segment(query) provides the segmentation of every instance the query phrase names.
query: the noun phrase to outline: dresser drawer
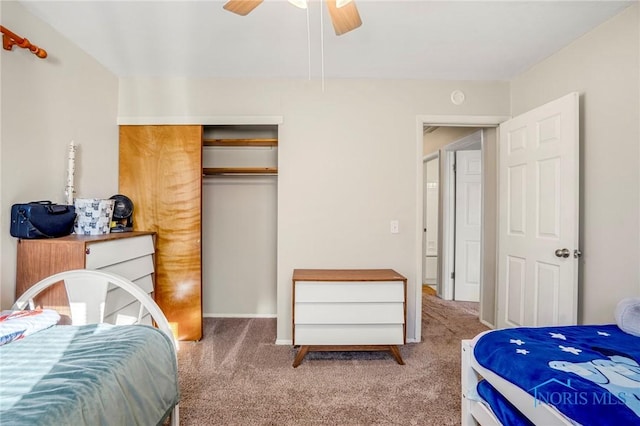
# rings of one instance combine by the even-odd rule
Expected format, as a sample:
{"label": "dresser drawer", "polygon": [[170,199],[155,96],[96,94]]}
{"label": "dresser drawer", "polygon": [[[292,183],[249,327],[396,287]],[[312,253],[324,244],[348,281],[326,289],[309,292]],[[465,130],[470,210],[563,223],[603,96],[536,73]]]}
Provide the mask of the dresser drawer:
{"label": "dresser drawer", "polygon": [[127,325],[136,323],[140,314],[141,303],[134,299],[128,298],[128,293],[124,294],[124,290],[111,291],[107,296],[104,317],[104,322],[119,325]]}
{"label": "dresser drawer", "polygon": [[115,313],[105,316],[104,321],[106,323],[118,325],[129,325],[136,324],[154,326],[152,317],[145,309],[139,321],[138,322],[139,304],[127,306],[124,310],[120,310]]}
{"label": "dresser drawer", "polygon": [[87,245],[89,253],[86,256],[86,269],[100,269],[106,266],[143,256],[153,254],[154,252],[153,240],[151,235],[145,235],[143,236],[98,242]]}
{"label": "dresser drawer", "polygon": [[297,303],[295,307],[295,316],[294,320],[296,325],[301,324],[404,324],[404,304],[400,302],[385,303],[377,302],[372,303]]}
{"label": "dresser drawer", "polygon": [[135,282],[137,280],[143,277],[151,275],[154,271],[153,259],[151,255],[146,255],[144,256],[135,258],[118,263],[99,268],[99,270],[116,274]]}
{"label": "dresser drawer", "polygon": [[[151,275],[147,275],[136,280],[131,281],[139,287],[153,298],[152,293],[154,292],[153,279]],[[118,287],[112,284],[110,284],[108,288],[109,291]]]}
{"label": "dresser drawer", "polygon": [[360,325],[319,324],[315,325],[307,324],[296,325],[294,335],[294,345],[400,345],[404,343],[404,328],[402,324],[372,324]]}
{"label": "dresser drawer", "polygon": [[392,281],[386,282],[382,281],[368,282],[347,282],[333,281],[329,282],[321,281],[303,281],[295,283],[295,302],[404,302],[404,283],[400,281]]}
{"label": "dresser drawer", "polygon": [[[134,319],[137,319],[137,309],[139,309],[139,303],[136,298],[123,289],[115,286],[111,286],[107,293],[104,310],[104,317],[109,319],[112,315],[120,313],[131,312],[131,309],[135,309],[136,314]],[[135,304],[137,308],[129,308],[131,304]]]}

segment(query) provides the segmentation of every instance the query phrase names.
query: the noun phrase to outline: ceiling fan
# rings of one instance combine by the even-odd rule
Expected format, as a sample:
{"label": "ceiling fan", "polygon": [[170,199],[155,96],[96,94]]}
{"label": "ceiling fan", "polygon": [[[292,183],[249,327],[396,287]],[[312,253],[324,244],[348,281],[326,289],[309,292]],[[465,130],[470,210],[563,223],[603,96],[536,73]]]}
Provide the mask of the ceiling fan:
{"label": "ceiling fan", "polygon": [[[354,0],[325,0],[327,5],[336,35],[341,35],[359,27],[362,23],[356,6]],[[244,16],[256,8],[264,0],[230,0],[222,6],[226,10]],[[307,4],[309,0],[289,0],[289,2],[300,8],[307,8]]]}

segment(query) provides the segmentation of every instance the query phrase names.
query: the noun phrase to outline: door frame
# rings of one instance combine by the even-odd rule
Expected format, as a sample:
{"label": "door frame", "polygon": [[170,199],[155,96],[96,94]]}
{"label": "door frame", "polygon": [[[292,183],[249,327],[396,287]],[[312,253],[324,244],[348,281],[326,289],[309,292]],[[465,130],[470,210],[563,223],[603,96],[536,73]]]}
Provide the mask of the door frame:
{"label": "door frame", "polygon": [[[415,276],[421,280],[423,275],[422,268],[422,259],[423,255],[422,246],[422,235],[424,179],[422,166],[424,154],[423,131],[424,126],[470,127],[498,127],[499,124],[511,118],[510,116],[502,115],[489,115],[485,116],[473,115],[416,115],[416,171],[416,227],[414,231],[415,239],[415,259],[416,271]],[[420,342],[422,331],[422,285],[415,285],[415,340],[406,340],[409,341]],[[481,256],[484,260],[484,251],[482,250]],[[486,324],[492,327],[492,324]]]}

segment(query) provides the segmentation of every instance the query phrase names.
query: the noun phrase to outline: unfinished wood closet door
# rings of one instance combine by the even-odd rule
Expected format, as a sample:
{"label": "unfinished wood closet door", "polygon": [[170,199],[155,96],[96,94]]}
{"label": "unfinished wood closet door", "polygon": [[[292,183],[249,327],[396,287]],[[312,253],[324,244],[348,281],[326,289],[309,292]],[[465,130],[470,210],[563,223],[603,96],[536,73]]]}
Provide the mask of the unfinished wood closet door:
{"label": "unfinished wood closet door", "polygon": [[177,335],[180,340],[200,340],[202,335],[201,213],[202,165],[202,126],[174,125],[155,126],[120,126],[119,175],[119,192],[131,198],[134,204],[134,230],[153,231],[157,233],[155,299],[173,327],[177,325]]}

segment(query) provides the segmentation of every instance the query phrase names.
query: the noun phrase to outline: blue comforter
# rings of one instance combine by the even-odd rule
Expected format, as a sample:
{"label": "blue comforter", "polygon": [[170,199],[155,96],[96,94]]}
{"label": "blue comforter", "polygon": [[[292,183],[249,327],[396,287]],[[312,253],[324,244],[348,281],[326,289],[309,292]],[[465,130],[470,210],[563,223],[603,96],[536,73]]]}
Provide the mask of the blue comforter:
{"label": "blue comforter", "polygon": [[151,425],[161,423],[179,400],[177,369],[172,344],[167,336],[157,329],[146,326],[118,326],[99,324],[82,326],[56,326],[0,347],[0,424],[12,425]]}
{"label": "blue comforter", "polygon": [[623,332],[615,325],[590,325],[586,326],[576,326],[504,329],[490,332],[480,337],[474,346],[474,354],[479,364],[520,387],[534,397],[534,406],[542,402],[551,404],[568,417],[583,425],[640,425],[640,338]]}

